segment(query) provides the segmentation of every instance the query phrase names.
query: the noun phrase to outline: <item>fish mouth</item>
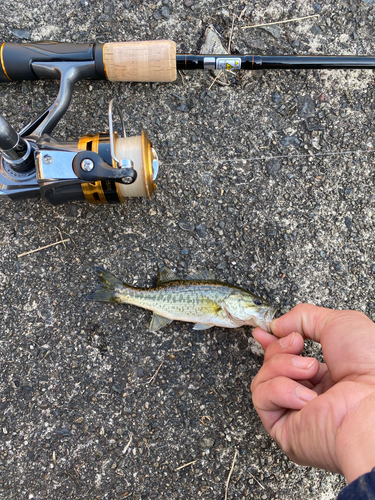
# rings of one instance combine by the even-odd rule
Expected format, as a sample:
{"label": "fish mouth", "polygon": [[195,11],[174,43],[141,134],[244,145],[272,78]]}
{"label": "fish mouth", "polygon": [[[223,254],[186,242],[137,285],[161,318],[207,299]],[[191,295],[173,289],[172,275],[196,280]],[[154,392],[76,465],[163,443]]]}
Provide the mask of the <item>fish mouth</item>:
{"label": "fish mouth", "polygon": [[261,308],[257,308],[257,310],[253,311],[251,315],[244,319],[239,318],[232,314],[224,304],[223,308],[228,318],[234,323],[239,326],[249,325],[250,326],[257,327],[257,326],[270,333],[270,324],[276,312],[276,310],[273,306],[269,306]]}
{"label": "fish mouth", "polygon": [[269,333],[271,332],[270,328],[270,324],[276,312],[276,309],[272,306],[263,311],[263,313],[259,318],[258,322],[258,326],[264,330]]}

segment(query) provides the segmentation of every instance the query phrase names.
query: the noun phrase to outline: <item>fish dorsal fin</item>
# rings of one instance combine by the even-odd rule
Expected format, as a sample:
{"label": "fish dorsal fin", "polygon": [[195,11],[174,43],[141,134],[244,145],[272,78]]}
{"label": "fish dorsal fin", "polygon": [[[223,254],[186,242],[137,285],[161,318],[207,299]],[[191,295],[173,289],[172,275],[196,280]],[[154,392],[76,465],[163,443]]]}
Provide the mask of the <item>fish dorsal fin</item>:
{"label": "fish dorsal fin", "polygon": [[158,278],[158,283],[176,280],[180,279],[179,278],[174,271],[172,271],[166,268],[162,269],[164,270],[159,271]]}
{"label": "fish dorsal fin", "polygon": [[202,271],[197,271],[193,273],[188,275],[187,279],[190,280],[194,280],[213,281],[215,280],[215,276],[213,274],[210,270],[200,270]]}
{"label": "fish dorsal fin", "polygon": [[166,318],[155,313],[154,313],[150,324],[149,331],[151,332],[155,332],[171,323],[173,321],[168,318]]}

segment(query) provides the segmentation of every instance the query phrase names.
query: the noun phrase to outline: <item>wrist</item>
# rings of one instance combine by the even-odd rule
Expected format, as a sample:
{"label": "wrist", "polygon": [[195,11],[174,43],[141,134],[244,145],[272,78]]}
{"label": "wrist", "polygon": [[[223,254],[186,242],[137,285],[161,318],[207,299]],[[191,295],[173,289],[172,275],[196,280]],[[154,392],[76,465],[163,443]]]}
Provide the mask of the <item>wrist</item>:
{"label": "wrist", "polygon": [[374,428],[375,414],[375,392],[361,401],[357,408],[353,409],[350,413],[344,420],[337,434],[337,456],[341,472],[345,477],[348,483],[352,482],[360,476],[371,471],[375,466],[375,432]]}

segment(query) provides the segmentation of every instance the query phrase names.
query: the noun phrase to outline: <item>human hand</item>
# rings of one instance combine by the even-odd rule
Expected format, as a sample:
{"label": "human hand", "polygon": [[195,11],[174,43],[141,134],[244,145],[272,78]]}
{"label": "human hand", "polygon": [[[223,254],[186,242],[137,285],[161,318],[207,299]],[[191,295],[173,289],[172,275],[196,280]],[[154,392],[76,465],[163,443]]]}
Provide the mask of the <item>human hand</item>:
{"label": "human hand", "polygon": [[[337,311],[301,303],[283,316],[271,322],[272,335],[257,327],[252,334],[265,350],[263,366],[253,380],[251,387],[254,405],[266,429],[288,456],[297,463],[321,468],[343,474],[349,482],[375,467],[375,323],[362,313],[355,311]],[[311,339],[321,344],[325,363],[320,363],[314,358],[300,357],[304,345],[304,339]]]}

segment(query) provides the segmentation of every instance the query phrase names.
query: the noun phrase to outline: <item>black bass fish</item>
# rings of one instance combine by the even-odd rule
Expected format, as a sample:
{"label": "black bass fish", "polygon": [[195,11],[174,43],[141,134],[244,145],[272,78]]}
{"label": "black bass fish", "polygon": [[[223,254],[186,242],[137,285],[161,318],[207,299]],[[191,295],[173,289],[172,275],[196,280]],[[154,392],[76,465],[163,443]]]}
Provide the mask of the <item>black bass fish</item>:
{"label": "black bass fish", "polygon": [[269,327],[276,310],[264,300],[237,286],[219,282],[207,271],[189,277],[185,280],[180,279],[172,272],[166,269],[160,273],[157,286],[149,288],[137,288],[128,285],[110,273],[101,268],[96,268],[96,274],[100,281],[97,290],[87,295],[87,299],[106,302],[132,304],[153,311],[153,315],[149,330],[154,332],[176,320],[195,323],[194,330],[203,330],[216,326],[227,328],[237,328],[245,325],[258,326],[269,332]]}

